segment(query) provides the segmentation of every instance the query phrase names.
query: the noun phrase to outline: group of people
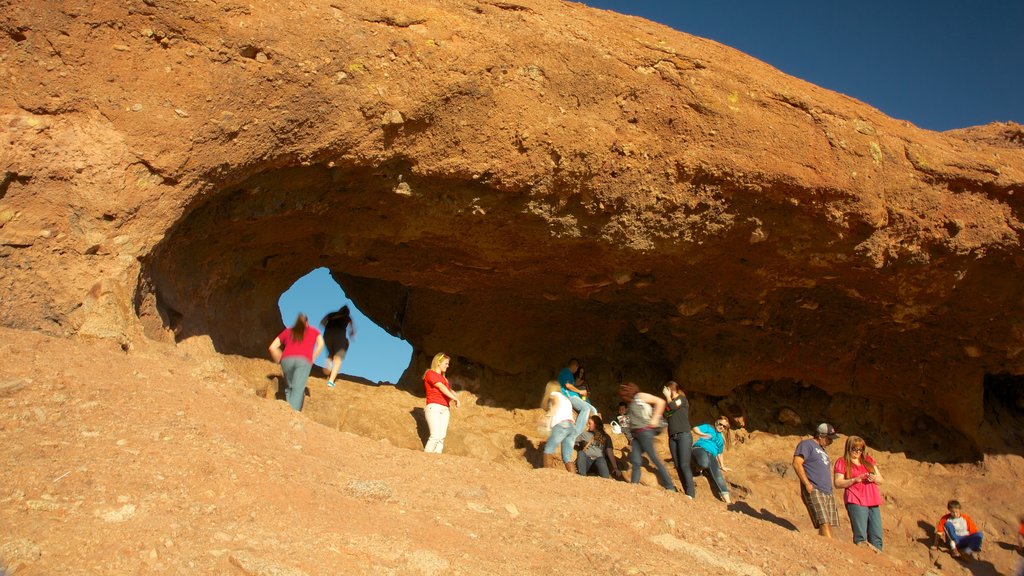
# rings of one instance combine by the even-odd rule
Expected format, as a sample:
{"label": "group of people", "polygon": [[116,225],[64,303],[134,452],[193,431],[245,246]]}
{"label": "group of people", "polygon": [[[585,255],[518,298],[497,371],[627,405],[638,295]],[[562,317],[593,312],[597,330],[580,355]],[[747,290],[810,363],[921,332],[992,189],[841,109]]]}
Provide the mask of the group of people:
{"label": "group of people", "polygon": [[[677,491],[668,471],[655,449],[655,438],[667,425],[670,450],[674,466],[687,496],[695,499],[694,469],[707,474],[717,496],[727,503],[731,503],[728,485],[722,473],[729,470],[724,464],[725,434],[730,425],[727,417],[717,418],[714,423],[691,427],[689,419],[689,403],[681,387],[676,382],[668,382],[662,390],[663,398],[640,391],[636,383],[628,382],[618,387],[618,415],[612,426],[613,432],[621,432],[629,441],[630,483],[640,483],[644,454],[655,469],[659,484],[668,491]],[[544,447],[544,467],[557,467],[558,455],[567,470],[586,476],[593,467],[601,477],[623,478],[613,454],[611,438],[605,430],[603,420],[591,402],[584,369],[577,360],[573,358],[545,388],[541,406],[548,414],[546,425],[550,432]]]}
{"label": "group of people", "polygon": [[[880,488],[884,478],[877,462],[869,453],[865,440],[857,435],[847,437],[842,458],[832,463],[826,450],[839,436],[832,424],[820,423],[812,437],[799,442],[794,452],[793,467],[800,481],[801,498],[814,525],[824,537],[832,538],[832,528],[839,525],[839,516],[833,490],[843,488],[843,501],[849,517],[855,544],[869,545],[879,552],[883,551],[883,537],[881,507],[883,500]],[[959,558],[977,558],[980,554],[984,535],[971,518],[962,511],[961,503],[954,499],[947,502],[947,513],[940,518],[935,527],[933,549],[947,543],[952,556]],[[1021,520],[1021,541],[1024,545],[1024,516]]]}
{"label": "group of people", "polygon": [[283,330],[270,344],[269,351],[273,360],[281,365],[284,381],[284,391],[285,399],[294,410],[301,411],[308,378],[315,360],[326,346],[328,353],[328,359],[331,365],[330,369],[325,368],[324,372],[329,375],[327,386],[333,389],[335,381],[350,344],[350,340],[355,334],[355,328],[348,305],[326,315],[321,322],[323,333],[309,325],[308,317],[300,312],[292,326]]}
{"label": "group of people", "polygon": [[[667,426],[669,452],[684,491],[692,500],[696,496],[694,472],[706,474],[713,489],[724,502],[731,503],[724,456],[730,421],[723,415],[710,424],[690,427],[689,401],[678,383],[669,381],[662,389],[663,398],[640,391],[636,384],[628,381],[618,387],[618,415],[611,425],[614,432],[623,434],[629,442],[630,483],[639,483],[645,454],[655,469],[660,486],[675,493],[673,481],[655,449],[655,438]],[[854,543],[868,545],[881,552],[883,547],[880,485],[885,481],[877,461],[870,455],[863,437],[847,436],[843,455],[833,464],[826,450],[839,437],[832,424],[820,423],[811,437],[796,444],[792,465],[800,483],[800,495],[813,524],[822,536],[832,538],[832,528],[839,525],[839,515],[833,491],[842,488],[844,505],[850,520]],[[602,417],[591,402],[582,364],[573,358],[545,388],[541,406],[547,414],[545,425],[550,431],[544,449],[544,467],[557,467],[559,456],[566,470],[586,476],[593,468],[601,477],[623,479]],[[301,410],[304,392],[313,361],[326,346],[331,364],[328,386],[332,387],[355,331],[347,305],[322,318],[323,334],[309,325],[307,317],[300,313],[292,327],[283,330],[268,347],[273,359],[281,364],[286,386],[285,398],[296,411]],[[442,453],[452,405],[461,405],[446,376],[451,357],[438,352],[423,377],[426,398],[425,417],[429,432],[424,452]],[[934,548],[945,542],[955,558],[979,557],[984,535],[957,500],[951,500],[935,527]],[[1018,542],[1024,554],[1024,519],[1022,515]]]}

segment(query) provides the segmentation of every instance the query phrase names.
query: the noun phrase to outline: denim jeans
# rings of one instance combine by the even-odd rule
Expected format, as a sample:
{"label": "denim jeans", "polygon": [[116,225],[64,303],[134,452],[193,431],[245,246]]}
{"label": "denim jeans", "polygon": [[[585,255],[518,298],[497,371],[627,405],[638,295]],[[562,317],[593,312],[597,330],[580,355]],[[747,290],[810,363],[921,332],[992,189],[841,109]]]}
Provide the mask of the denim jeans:
{"label": "denim jeans", "polygon": [[695,484],[691,466],[692,448],[692,433],[688,431],[674,434],[669,438],[669,446],[675,468],[684,488],[685,493],[692,498],[695,496]]}
{"label": "denim jeans", "polygon": [[883,550],[882,523],[879,505],[869,507],[847,503],[846,508],[851,521],[854,543],[858,544],[866,540],[878,550]]}
{"label": "denim jeans", "polygon": [[586,428],[587,422],[591,414],[597,410],[585,400],[580,397],[570,395],[568,398],[574,410],[579,412],[575,422],[575,434],[574,441]]}
{"label": "denim jeans", "polygon": [[309,361],[302,357],[292,356],[284,357],[280,362],[285,381],[285,397],[288,402],[295,411],[300,411],[303,404],[303,399],[307,381],[311,371],[312,365]]}
{"label": "denim jeans", "polygon": [[980,551],[983,538],[983,533],[980,531],[962,537],[956,535],[956,531],[951,521],[947,521],[944,527],[944,529],[951,547],[963,551],[970,551],[975,552]]}
{"label": "denim jeans", "polygon": [[636,484],[640,482],[642,461],[642,453],[646,453],[651,462],[656,468],[659,482],[666,490],[676,491],[667,470],[663,463],[656,454],[654,446],[655,431],[650,429],[633,429],[630,454],[631,472],[631,483]]}
{"label": "denim jeans", "polygon": [[429,437],[423,450],[428,453],[442,453],[450,418],[450,408],[436,403],[428,403],[425,409],[425,417],[429,431]]}
{"label": "denim jeans", "polygon": [[574,429],[570,421],[564,421],[552,426],[550,435],[545,445],[544,450],[544,454],[554,454],[561,444],[561,455],[562,461],[566,463],[571,462],[575,438],[573,434]]}
{"label": "denim jeans", "polygon": [[579,475],[586,476],[588,473],[591,465],[595,466],[599,474],[602,478],[610,478],[610,474],[608,464],[604,457],[593,459],[582,451],[578,451],[576,463]]}
{"label": "denim jeans", "polygon": [[694,461],[701,470],[707,470],[710,474],[710,479],[718,491],[719,495],[723,497],[729,493],[728,485],[724,479],[717,458],[701,447],[694,447],[692,452]]}

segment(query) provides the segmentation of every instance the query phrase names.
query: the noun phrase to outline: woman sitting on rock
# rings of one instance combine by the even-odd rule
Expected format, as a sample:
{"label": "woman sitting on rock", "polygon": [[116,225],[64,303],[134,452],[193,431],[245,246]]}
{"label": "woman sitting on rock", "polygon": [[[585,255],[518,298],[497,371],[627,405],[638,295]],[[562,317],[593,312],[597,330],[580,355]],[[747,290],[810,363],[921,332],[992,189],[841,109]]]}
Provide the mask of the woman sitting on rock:
{"label": "woman sitting on rock", "polygon": [[867,542],[880,552],[883,548],[882,527],[880,509],[882,501],[879,486],[883,479],[876,462],[867,452],[865,439],[857,436],[851,436],[846,440],[844,455],[834,463],[834,488],[844,488],[844,501],[850,520],[855,544]]}
{"label": "woman sitting on rock", "polygon": [[577,455],[576,464],[577,471],[581,476],[586,476],[592,466],[596,467],[599,475],[603,478],[610,478],[609,464],[605,454],[605,448],[611,444],[611,438],[605,433],[603,421],[599,415],[591,415],[588,421],[585,430],[576,440]]}
{"label": "woman sitting on rock", "polygon": [[723,456],[725,445],[723,434],[728,431],[730,425],[727,417],[721,416],[712,424],[703,424],[692,429],[692,433],[695,439],[692,452],[694,464],[703,472],[709,472],[709,480],[717,491],[722,500],[727,504],[731,503],[728,485],[721,472],[730,470],[725,466]]}
{"label": "woman sitting on rock", "polygon": [[294,410],[301,411],[306,385],[314,360],[324,346],[324,340],[316,329],[308,325],[308,319],[305,314],[299,313],[293,326],[282,331],[269,346],[269,351],[274,361],[280,363],[285,381],[285,398]]}
{"label": "woman sitting on rock", "polygon": [[575,434],[572,405],[569,400],[562,392],[562,385],[557,381],[550,381],[546,386],[540,407],[548,412],[547,427],[551,430],[544,448],[544,468],[557,468],[557,458],[555,454],[561,446],[561,459],[567,471],[574,472],[571,460],[572,456]]}

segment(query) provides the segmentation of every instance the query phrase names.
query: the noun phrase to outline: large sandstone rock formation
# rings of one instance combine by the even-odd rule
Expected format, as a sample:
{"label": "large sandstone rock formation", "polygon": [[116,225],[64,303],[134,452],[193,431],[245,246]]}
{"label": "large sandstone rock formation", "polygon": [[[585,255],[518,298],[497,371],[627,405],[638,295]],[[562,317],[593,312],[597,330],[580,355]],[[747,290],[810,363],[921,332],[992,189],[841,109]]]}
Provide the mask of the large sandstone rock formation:
{"label": "large sandstone rock formation", "polygon": [[765,398],[795,382],[871,402],[880,426],[912,433],[908,413],[942,422],[977,441],[984,420],[983,383],[986,374],[1024,374],[1020,235],[1024,192],[1024,127],[1007,123],[938,134],[889,118],[867,105],[791,77],[734,50],[648,22],[554,0],[393,2],[132,1],[20,2],[0,10],[0,115],[5,134],[0,147],[0,313],[5,327],[120,339],[126,349],[152,339],[209,335],[219,351],[259,355],[278,326],[277,297],[296,279],[315,267],[328,266],[360,308],[426,355],[443,348],[470,361],[483,392],[509,405],[534,400],[532,387],[570,354],[585,358],[599,387],[623,377],[677,378],[689,389],[720,396],[754,382]]}

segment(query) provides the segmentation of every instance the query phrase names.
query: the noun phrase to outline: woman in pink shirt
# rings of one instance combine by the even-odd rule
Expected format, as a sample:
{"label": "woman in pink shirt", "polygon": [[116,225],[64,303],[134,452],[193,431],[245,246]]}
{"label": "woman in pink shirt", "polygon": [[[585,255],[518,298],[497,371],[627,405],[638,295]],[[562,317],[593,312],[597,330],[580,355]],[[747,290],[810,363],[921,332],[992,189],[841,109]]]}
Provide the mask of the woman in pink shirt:
{"label": "woman in pink shirt", "polygon": [[308,319],[305,314],[299,313],[293,326],[282,331],[269,346],[270,353],[275,362],[280,362],[285,380],[285,398],[295,411],[301,411],[306,385],[314,360],[324,347],[324,341],[319,331],[308,325]]}
{"label": "woman in pink shirt", "polygon": [[834,466],[834,488],[844,488],[844,501],[851,523],[855,545],[866,541],[880,552],[883,548],[882,527],[880,509],[882,501],[879,485],[883,479],[877,464],[873,458],[867,453],[866,442],[858,436],[850,436],[847,440],[843,457],[837,460]]}

